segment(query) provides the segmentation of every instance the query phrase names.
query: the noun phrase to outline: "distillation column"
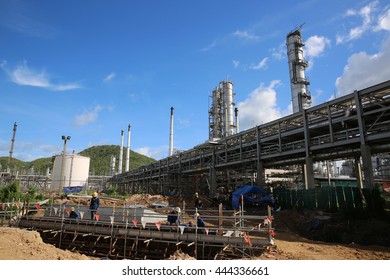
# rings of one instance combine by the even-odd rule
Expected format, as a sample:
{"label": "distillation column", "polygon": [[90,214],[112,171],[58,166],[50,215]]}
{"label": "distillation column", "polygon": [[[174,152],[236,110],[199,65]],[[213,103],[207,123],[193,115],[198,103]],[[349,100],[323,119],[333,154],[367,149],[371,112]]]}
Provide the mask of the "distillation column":
{"label": "distillation column", "polygon": [[310,84],[305,75],[305,69],[308,65],[307,61],[304,59],[303,52],[303,48],[304,44],[301,35],[300,29],[298,29],[288,34],[286,39],[289,69],[292,99],[293,113],[299,112],[310,107],[311,103],[311,97],[310,93],[306,87]]}
{"label": "distillation column", "polygon": [[[236,126],[234,122],[234,102],[233,83],[229,81],[221,81],[218,87],[215,88],[212,92],[212,104],[209,110],[209,140],[221,139],[234,134]],[[237,117],[236,120],[237,123]]]}
{"label": "distillation column", "polygon": [[233,118],[234,110],[233,91],[233,86],[232,82],[228,81],[222,81],[221,84],[224,100],[223,99],[224,104],[225,120],[225,137],[233,135],[235,126],[234,123],[234,116]]}
{"label": "distillation column", "polygon": [[222,138],[222,133],[223,129],[222,124],[223,115],[221,109],[221,101],[220,103],[222,93],[218,87],[216,87],[212,92],[212,97],[211,95],[212,101],[211,107],[209,110],[209,140],[219,139]]}

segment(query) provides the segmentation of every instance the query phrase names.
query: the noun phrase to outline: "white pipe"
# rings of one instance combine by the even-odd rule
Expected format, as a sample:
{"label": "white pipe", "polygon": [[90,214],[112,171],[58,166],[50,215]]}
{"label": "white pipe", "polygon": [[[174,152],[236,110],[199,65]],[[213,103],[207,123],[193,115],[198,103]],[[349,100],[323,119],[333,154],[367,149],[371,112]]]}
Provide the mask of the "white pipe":
{"label": "white pipe", "polygon": [[174,108],[172,107],[171,106],[170,121],[170,132],[169,137],[170,135],[169,140],[169,156],[172,156],[173,154],[173,112]]}
{"label": "white pipe", "polygon": [[121,133],[121,142],[120,151],[118,167],[118,174],[121,174],[122,173],[122,169],[123,153],[124,137],[124,131],[122,128]]}
{"label": "white pipe", "polygon": [[128,131],[127,146],[126,160],[125,167],[125,171],[128,172],[129,170],[130,153],[130,129],[131,127],[129,123],[128,127]]}
{"label": "white pipe", "polygon": [[116,160],[115,155],[112,155],[111,158],[111,165],[110,163],[111,171],[111,175],[115,175],[115,162]]}

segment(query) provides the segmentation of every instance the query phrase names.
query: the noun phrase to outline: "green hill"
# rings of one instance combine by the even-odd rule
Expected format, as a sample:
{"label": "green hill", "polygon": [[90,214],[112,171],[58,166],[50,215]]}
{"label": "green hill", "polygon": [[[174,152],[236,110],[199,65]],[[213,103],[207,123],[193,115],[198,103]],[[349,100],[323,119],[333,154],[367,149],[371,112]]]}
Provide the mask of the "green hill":
{"label": "green hill", "polygon": [[[116,171],[118,168],[118,161],[120,150],[120,145],[103,145],[101,146],[95,146],[86,149],[79,153],[81,155],[90,157],[90,175],[110,175],[110,164],[112,155],[116,156]],[[34,174],[46,174],[47,167],[52,171],[53,163],[53,157],[47,158],[40,158],[30,162],[26,162],[16,159],[12,159],[10,165],[11,170],[15,170],[15,167],[24,174],[29,173],[33,166]],[[155,160],[130,150],[130,164],[129,168],[132,169],[154,162]],[[8,159],[8,157],[0,157],[1,171],[6,170]],[[125,164],[126,150],[124,147],[123,152],[123,165],[122,170],[125,171]]]}
{"label": "green hill", "polygon": [[[106,175],[110,174],[110,167],[111,157],[113,154],[116,158],[116,163],[115,167],[117,171],[118,170],[120,147],[119,145],[105,145],[101,146],[94,146],[90,148],[84,150],[79,154],[81,155],[90,157],[90,175]],[[154,162],[155,160],[130,150],[130,162],[129,168],[132,169]],[[125,171],[125,166],[126,150],[124,147],[123,152],[122,170]]]}

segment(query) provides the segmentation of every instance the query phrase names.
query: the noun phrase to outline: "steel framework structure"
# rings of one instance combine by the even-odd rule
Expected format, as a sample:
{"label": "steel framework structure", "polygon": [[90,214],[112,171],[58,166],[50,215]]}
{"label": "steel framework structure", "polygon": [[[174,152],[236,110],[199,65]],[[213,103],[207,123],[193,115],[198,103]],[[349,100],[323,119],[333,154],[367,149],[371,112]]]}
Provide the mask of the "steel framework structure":
{"label": "steel framework structure", "polygon": [[390,80],[365,89],[357,91],[330,101],[255,127],[217,141],[204,143],[191,149],[113,177],[108,181],[124,192],[136,192],[141,189],[153,193],[161,193],[165,194],[172,189],[178,190],[182,193],[191,193],[202,185],[206,185],[206,190],[211,194],[215,193],[219,182],[227,182],[234,179],[230,174],[234,173],[235,178],[256,175],[256,180],[259,185],[264,184],[264,168],[284,168],[294,165],[302,165],[305,175],[305,182],[306,188],[314,187],[313,161],[334,160],[349,158],[359,159],[357,164],[362,163],[363,171],[360,179],[366,188],[373,187],[373,175],[371,159],[372,155],[390,152]]}

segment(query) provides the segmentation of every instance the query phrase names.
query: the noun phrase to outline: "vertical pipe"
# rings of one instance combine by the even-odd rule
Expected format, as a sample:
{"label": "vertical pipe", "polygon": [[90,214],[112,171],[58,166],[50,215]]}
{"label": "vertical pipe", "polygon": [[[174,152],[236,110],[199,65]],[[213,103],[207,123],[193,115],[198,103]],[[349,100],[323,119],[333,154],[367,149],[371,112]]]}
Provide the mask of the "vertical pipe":
{"label": "vertical pipe", "polygon": [[125,167],[125,171],[128,172],[129,170],[130,153],[130,132],[131,126],[129,123],[128,127],[128,131],[127,146],[126,160]]}
{"label": "vertical pipe", "polygon": [[173,113],[174,109],[175,108],[171,107],[170,114],[170,125],[169,142],[169,156],[172,156],[173,154]]}
{"label": "vertical pipe", "polygon": [[13,137],[12,135],[11,145],[9,153],[9,158],[7,164],[7,172],[10,172],[10,166],[12,158],[13,151],[15,139],[16,132],[17,126],[16,122],[15,121],[13,128]]}
{"label": "vertical pipe", "polygon": [[121,174],[122,173],[122,169],[123,153],[124,137],[124,131],[122,128],[121,133],[121,142],[120,151],[118,167],[118,174]]}
{"label": "vertical pipe", "polygon": [[115,175],[115,162],[116,160],[115,155],[111,155],[111,160],[110,169],[111,167],[110,171],[112,176]]}

